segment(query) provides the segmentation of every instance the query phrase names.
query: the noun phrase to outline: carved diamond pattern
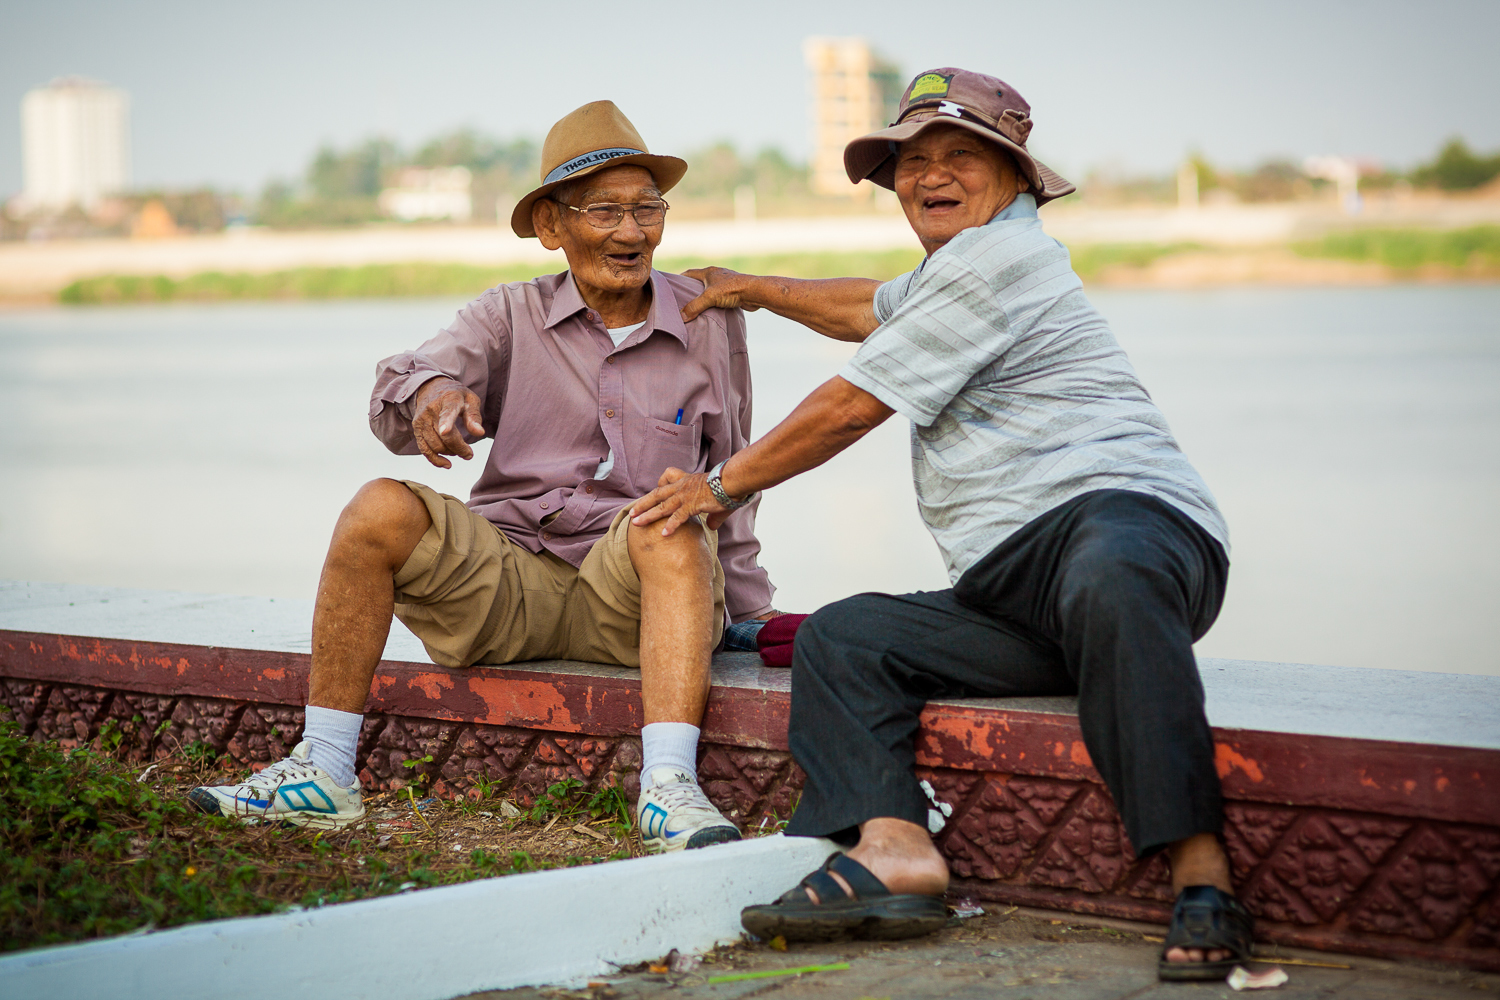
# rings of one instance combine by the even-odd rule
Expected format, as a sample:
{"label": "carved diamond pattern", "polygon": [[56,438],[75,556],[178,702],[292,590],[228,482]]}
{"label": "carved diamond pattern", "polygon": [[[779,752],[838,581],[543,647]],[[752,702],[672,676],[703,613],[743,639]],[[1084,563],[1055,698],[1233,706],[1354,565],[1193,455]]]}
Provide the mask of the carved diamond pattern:
{"label": "carved diamond pattern", "polygon": [[29,735],[36,729],[38,711],[45,706],[51,690],[51,685],[43,682],[6,678],[0,686],[0,703],[9,708],[15,721],[22,727],[22,731]]}
{"label": "carved diamond pattern", "polygon": [[1431,823],[1420,823],[1392,853],[1391,858],[1350,910],[1348,923],[1356,929],[1411,937],[1420,940],[1434,940],[1447,937],[1478,903],[1493,884],[1475,860],[1468,856]]}
{"label": "carved diamond pattern", "polygon": [[1023,862],[1047,834],[1047,826],[1029,805],[1013,793],[1002,775],[985,775],[980,793],[970,797],[963,811],[951,817],[939,846],[947,857],[951,869],[960,876],[991,880],[1008,879],[1019,871]]}
{"label": "carved diamond pattern", "polygon": [[267,764],[288,756],[300,735],[303,723],[303,710],[294,707],[262,704],[246,705],[232,736],[226,742],[225,750],[236,760],[252,765]]}
{"label": "carved diamond pattern", "polygon": [[[1486,967],[1500,968],[1500,829],[1346,812],[1328,808],[1227,803],[1225,839],[1242,899],[1273,938],[1298,927],[1299,939],[1402,941],[1405,948],[1431,946],[1433,958],[1472,955]],[[956,877],[976,879],[972,890],[1002,898],[1011,886],[1032,901],[1049,892],[1060,907],[1085,894],[1098,911],[1152,917],[1173,900],[1165,857],[1136,861],[1106,790],[1088,782],[935,768],[918,772],[955,811],[937,839]],[[483,781],[526,806],[556,781],[574,777],[590,789],[618,783],[632,799],[638,793],[639,741],[628,737],[602,738],[399,716],[367,716],[360,738],[360,777],[369,790],[396,788],[422,772],[438,795],[464,795]],[[166,754],[189,742],[202,741],[253,767],[284,757],[301,734],[303,712],[300,707],[154,695],[0,677],[0,702],[29,734],[74,746],[93,740],[111,719],[122,737],[121,752],[138,761]],[[710,799],[744,827],[790,816],[805,777],[786,752],[705,743],[700,752],[700,775]],[[430,755],[432,760],[408,769],[403,763]]]}
{"label": "carved diamond pattern", "polygon": [[1033,885],[1075,890],[1095,894],[1113,887],[1120,879],[1129,863],[1123,848],[1125,839],[1119,823],[1100,789],[1089,788],[1078,798],[1078,805],[1062,825],[1029,874],[1028,882]]}

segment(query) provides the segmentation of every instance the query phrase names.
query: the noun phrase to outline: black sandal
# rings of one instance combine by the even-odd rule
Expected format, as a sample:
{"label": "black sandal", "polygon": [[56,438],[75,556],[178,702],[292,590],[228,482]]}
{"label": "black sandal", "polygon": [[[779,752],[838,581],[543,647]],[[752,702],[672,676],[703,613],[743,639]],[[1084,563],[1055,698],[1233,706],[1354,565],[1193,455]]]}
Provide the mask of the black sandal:
{"label": "black sandal", "polygon": [[[1235,897],[1212,886],[1200,885],[1183,888],[1177,899],[1158,965],[1159,979],[1165,981],[1204,981],[1225,979],[1234,967],[1252,959],[1253,918]],[[1183,962],[1168,962],[1166,952],[1173,948],[1230,951],[1230,957],[1221,961]]]}
{"label": "black sandal", "polygon": [[[780,936],[789,941],[833,941],[854,938],[890,940],[914,937],[932,933],[948,924],[947,908],[941,896],[893,893],[863,865],[841,853],[833,853],[823,865],[773,903],[750,906],[742,910],[742,925],[751,933],[765,940]],[[854,892],[850,895],[828,872],[833,871],[843,878]],[[810,887],[822,902],[814,904],[805,892]]]}

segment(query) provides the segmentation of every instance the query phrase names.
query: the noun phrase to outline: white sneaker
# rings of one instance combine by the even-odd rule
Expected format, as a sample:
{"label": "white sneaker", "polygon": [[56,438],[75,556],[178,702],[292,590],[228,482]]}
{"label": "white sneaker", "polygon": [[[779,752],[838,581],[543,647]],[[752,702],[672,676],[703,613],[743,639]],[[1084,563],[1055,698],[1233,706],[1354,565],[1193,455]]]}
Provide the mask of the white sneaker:
{"label": "white sneaker", "polygon": [[644,848],[653,852],[700,848],[741,839],[740,831],[709,801],[694,778],[682,771],[671,767],[657,767],[644,779],[636,808],[636,818]]}
{"label": "white sneaker", "polygon": [[349,788],[339,787],[328,773],[308,761],[309,743],[303,740],[294,747],[291,756],[268,766],[238,785],[196,787],[188,793],[188,800],[201,811],[248,820],[280,821],[316,829],[337,829],[362,820],[366,816],[358,780]]}

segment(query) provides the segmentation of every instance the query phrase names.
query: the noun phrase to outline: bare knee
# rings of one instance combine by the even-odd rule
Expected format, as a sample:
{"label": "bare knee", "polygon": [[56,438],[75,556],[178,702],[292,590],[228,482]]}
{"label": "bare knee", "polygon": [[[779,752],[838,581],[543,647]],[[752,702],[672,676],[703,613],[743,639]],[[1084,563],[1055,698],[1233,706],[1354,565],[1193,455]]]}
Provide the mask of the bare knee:
{"label": "bare knee", "polygon": [[397,567],[404,562],[431,524],[431,518],[425,504],[404,484],[390,479],[378,479],[365,484],[344,508],[336,526],[331,547],[332,552],[352,556],[373,557]]}
{"label": "bare knee", "polygon": [[665,573],[680,575],[699,572],[709,567],[711,555],[704,528],[694,519],[679,527],[671,536],[662,537],[659,523],[643,527],[629,525],[627,539],[632,563],[638,574]]}

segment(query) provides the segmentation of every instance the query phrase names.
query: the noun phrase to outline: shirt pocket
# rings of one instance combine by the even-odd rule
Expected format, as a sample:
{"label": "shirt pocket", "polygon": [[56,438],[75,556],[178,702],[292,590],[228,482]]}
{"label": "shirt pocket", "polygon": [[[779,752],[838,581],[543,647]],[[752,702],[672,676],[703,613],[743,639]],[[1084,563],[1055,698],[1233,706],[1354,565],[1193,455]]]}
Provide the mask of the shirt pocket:
{"label": "shirt pocket", "polygon": [[633,470],[638,486],[648,491],[655,487],[660,476],[669,467],[679,468],[689,473],[704,471],[699,468],[701,431],[697,422],[681,425],[649,418],[645,423],[645,433],[638,463]]}

